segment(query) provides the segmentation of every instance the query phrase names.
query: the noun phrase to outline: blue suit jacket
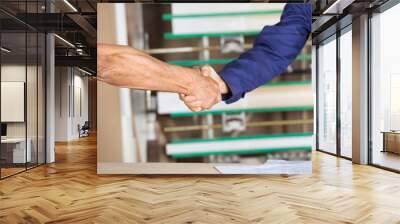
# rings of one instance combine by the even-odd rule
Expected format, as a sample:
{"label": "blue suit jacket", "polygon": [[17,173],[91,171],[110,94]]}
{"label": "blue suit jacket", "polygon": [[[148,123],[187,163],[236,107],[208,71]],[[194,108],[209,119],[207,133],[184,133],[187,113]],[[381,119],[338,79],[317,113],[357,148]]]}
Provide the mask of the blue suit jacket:
{"label": "blue suit jacket", "polygon": [[221,78],[224,80],[230,89],[230,93],[222,97],[228,104],[236,101],[243,97],[245,93],[250,91],[264,84],[275,77],[283,73],[286,69],[296,58],[304,46],[307,39],[311,31],[312,15],[312,9],[311,4],[298,4],[290,3],[285,6],[280,22],[272,26],[265,26],[254,42],[253,48],[240,55],[240,57],[226,65],[220,73]]}

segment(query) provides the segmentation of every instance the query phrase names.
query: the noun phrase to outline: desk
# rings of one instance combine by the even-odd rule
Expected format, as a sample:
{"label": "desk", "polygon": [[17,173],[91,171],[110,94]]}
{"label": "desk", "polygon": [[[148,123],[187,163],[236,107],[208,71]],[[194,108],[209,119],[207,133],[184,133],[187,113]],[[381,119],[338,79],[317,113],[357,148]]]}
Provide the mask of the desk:
{"label": "desk", "polygon": [[2,144],[1,153],[2,159],[5,159],[6,163],[20,163],[31,162],[31,145],[32,143],[30,138],[27,138],[27,142],[26,153],[25,150],[25,138],[8,138],[4,139],[1,139],[1,146]]}
{"label": "desk", "polygon": [[383,148],[382,152],[390,152],[398,154],[400,154],[400,131],[384,131],[380,133],[383,133]]}

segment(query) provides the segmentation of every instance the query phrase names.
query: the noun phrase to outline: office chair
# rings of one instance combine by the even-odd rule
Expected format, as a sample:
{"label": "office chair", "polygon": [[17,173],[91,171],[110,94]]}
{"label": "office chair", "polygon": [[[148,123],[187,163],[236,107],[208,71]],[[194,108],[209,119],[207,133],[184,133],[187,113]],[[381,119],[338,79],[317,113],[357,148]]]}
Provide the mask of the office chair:
{"label": "office chair", "polygon": [[87,137],[89,134],[90,124],[89,126],[89,121],[85,121],[85,122],[80,128],[80,125],[78,125],[79,133],[79,138],[83,137]]}

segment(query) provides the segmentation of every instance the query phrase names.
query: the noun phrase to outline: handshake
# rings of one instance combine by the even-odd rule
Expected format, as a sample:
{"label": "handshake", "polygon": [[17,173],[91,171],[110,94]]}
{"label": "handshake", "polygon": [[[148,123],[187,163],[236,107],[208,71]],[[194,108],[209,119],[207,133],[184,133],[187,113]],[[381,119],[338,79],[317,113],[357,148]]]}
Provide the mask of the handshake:
{"label": "handshake", "polygon": [[198,112],[210,108],[221,101],[221,95],[228,93],[228,88],[224,81],[220,77],[211,66],[204,66],[199,69],[201,74],[193,75],[191,84],[189,88],[189,94],[179,93],[180,98],[191,111]]}

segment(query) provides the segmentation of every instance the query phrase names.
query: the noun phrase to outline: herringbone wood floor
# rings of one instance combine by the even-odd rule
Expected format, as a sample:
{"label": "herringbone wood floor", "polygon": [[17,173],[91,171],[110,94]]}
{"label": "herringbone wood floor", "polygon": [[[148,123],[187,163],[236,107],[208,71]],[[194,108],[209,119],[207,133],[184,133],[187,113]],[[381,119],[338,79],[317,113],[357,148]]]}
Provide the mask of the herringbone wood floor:
{"label": "herringbone wood floor", "polygon": [[313,174],[309,176],[155,176],[96,176],[96,154],[95,137],[67,144],[57,144],[57,163],[40,167],[7,179],[0,181],[0,223],[165,223],[325,223],[400,223],[400,175],[371,167],[353,165],[348,161],[320,153],[315,153],[314,158]]}

